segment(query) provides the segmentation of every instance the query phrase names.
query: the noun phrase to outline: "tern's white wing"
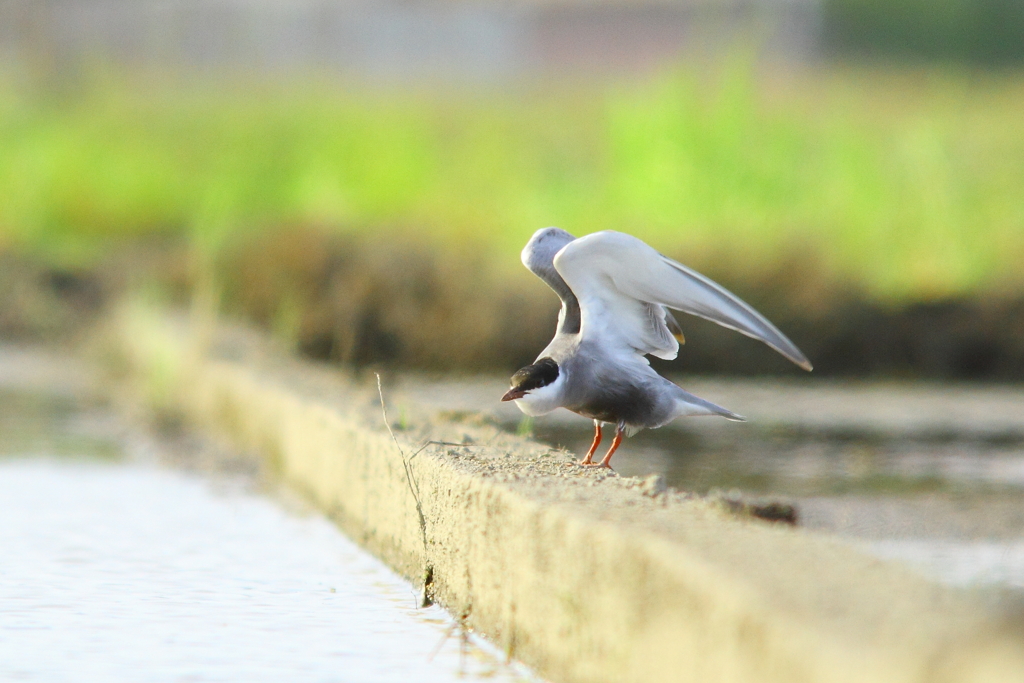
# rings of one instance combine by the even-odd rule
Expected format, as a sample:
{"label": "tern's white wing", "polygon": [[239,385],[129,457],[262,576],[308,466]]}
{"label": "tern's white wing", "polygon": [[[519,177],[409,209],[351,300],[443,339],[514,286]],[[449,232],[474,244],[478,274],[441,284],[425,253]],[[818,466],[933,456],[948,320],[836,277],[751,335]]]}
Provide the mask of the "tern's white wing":
{"label": "tern's white wing", "polygon": [[[559,313],[557,331],[561,333],[575,334],[580,331],[580,316],[579,303],[575,295],[554,267],[553,261],[556,254],[569,243],[575,240],[574,236],[563,230],[553,227],[537,230],[522,251],[521,256],[522,263],[532,272],[545,282],[558,295],[563,304]],[[682,331],[674,317],[665,307],[650,303],[650,314],[654,328],[651,333],[660,338],[667,338],[666,344],[671,345],[673,337],[682,342],[684,338]]]}
{"label": "tern's white wing", "polygon": [[604,231],[578,238],[562,248],[554,257],[554,266],[579,300],[582,316],[581,335],[611,344],[619,343],[644,353],[671,360],[678,354],[678,342],[666,330],[658,311],[664,306],[702,317],[762,341],[804,369],[811,370],[811,364],[800,350],[771,323],[746,303],[710,279],[662,255],[642,241],[629,235],[612,231]]}

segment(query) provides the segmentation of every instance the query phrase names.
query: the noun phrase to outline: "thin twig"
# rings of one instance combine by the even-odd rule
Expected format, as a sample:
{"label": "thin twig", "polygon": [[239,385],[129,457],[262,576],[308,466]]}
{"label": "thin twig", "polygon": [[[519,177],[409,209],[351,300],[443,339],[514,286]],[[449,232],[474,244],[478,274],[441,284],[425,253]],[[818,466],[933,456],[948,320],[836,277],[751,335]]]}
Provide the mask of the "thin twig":
{"label": "thin twig", "polygon": [[[424,591],[420,606],[426,606],[430,604],[428,596],[428,586],[431,569],[428,559],[428,547],[425,516],[423,510],[418,485],[412,472],[411,465],[411,458],[407,458],[390,424],[383,395],[381,380],[379,373],[375,373],[384,423],[400,454],[408,485],[415,502],[423,545],[424,577]],[[428,444],[424,444],[413,456],[417,455]]]}
{"label": "thin twig", "polygon": [[[424,521],[419,496],[418,486],[415,481],[412,475],[409,462],[410,458],[407,458],[390,424],[382,391],[381,379],[379,373],[375,373],[376,377],[382,412],[385,425],[395,444],[401,456],[403,465],[410,488],[416,503],[417,511],[420,517],[421,525],[424,525]],[[424,538],[424,544],[426,548],[426,541]]]}
{"label": "thin twig", "polygon": [[385,425],[403,458],[405,457],[404,452],[391,427],[386,409],[385,401],[383,396],[381,378],[379,373],[375,373],[377,384],[381,407]]}
{"label": "thin twig", "polygon": [[448,627],[438,643],[427,659],[428,663],[432,661],[455,632],[457,630],[459,631],[460,647],[460,674],[464,666],[464,660],[465,650],[469,644],[469,637],[470,633],[467,622],[471,610],[467,608],[458,617],[453,620],[452,624]]}
{"label": "thin twig", "polygon": [[457,628],[461,626],[460,622],[456,620],[448,627],[438,643],[427,659],[428,664],[432,661],[441,650]]}
{"label": "thin twig", "polygon": [[471,447],[475,444],[453,443],[455,442],[435,441],[431,440],[426,442],[409,457],[410,462],[413,459],[429,446],[434,445],[449,446],[467,448]]}

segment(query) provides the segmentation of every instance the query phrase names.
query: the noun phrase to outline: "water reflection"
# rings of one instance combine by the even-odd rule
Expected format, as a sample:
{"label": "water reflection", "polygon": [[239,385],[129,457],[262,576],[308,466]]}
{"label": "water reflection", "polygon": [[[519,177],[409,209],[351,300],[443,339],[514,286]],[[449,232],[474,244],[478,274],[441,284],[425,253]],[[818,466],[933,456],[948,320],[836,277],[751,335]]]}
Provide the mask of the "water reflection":
{"label": "water reflection", "polygon": [[[933,578],[957,586],[994,585],[1024,590],[1024,444],[1012,438],[988,439],[968,438],[898,439],[867,435],[829,435],[762,429],[747,425],[740,429],[699,431],[676,427],[639,433],[616,454],[613,465],[624,476],[645,476],[653,472],[662,473],[670,486],[705,494],[716,489],[758,496],[780,497],[795,503],[801,527],[847,536],[865,550],[883,558],[901,561]],[[591,431],[584,423],[579,428],[537,423],[535,436],[542,441],[581,453],[590,445]]]}
{"label": "water reflection", "polygon": [[123,453],[117,438],[118,426],[116,418],[99,405],[60,394],[10,390],[0,387],[0,457],[35,456],[113,460],[121,459]]}
{"label": "water reflection", "polygon": [[[642,476],[655,472],[663,473],[669,485],[703,494],[714,488],[727,489],[738,488],[749,493],[802,497],[828,495],[876,494],[907,495],[936,493],[962,495],[1021,491],[1024,487],[1024,444],[942,440],[937,442],[805,435],[746,429],[730,436],[720,432],[704,433],[674,427],[642,432],[633,438],[615,455],[614,466],[623,476]],[[592,435],[591,429],[538,424],[534,434],[540,441],[585,453]]]}
{"label": "water reflection", "polygon": [[440,608],[418,609],[414,588],[346,538],[320,515],[288,513],[279,502],[252,491],[252,478],[236,476],[211,477],[170,469],[136,451],[158,449],[97,405],[82,410],[72,399],[6,392],[0,395],[0,540],[4,558],[0,571],[0,680],[51,681],[409,681],[538,680],[521,666],[505,664],[503,656],[478,638],[450,637],[454,620]]}

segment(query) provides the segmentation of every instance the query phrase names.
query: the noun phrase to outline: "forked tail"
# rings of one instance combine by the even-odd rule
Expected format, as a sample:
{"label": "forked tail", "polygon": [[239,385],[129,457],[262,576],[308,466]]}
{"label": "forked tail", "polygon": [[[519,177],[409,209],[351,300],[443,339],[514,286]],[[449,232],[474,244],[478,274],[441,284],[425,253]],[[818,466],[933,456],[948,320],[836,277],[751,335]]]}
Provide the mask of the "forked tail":
{"label": "forked tail", "polygon": [[676,416],[704,416],[709,415],[720,416],[732,421],[745,422],[746,418],[723,407],[679,389],[676,404]]}

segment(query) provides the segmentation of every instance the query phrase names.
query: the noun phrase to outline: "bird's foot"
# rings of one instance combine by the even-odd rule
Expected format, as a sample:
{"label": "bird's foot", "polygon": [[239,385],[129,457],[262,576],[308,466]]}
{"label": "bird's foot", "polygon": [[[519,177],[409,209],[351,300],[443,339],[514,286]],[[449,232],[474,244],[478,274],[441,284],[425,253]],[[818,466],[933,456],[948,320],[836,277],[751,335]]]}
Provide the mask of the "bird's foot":
{"label": "bird's foot", "polygon": [[585,461],[581,461],[575,464],[583,467],[606,468],[610,470],[612,469],[609,463],[603,461],[601,462]]}
{"label": "bird's foot", "polygon": [[589,458],[586,458],[580,461],[573,461],[562,463],[568,467],[598,467],[602,463],[596,462]]}

